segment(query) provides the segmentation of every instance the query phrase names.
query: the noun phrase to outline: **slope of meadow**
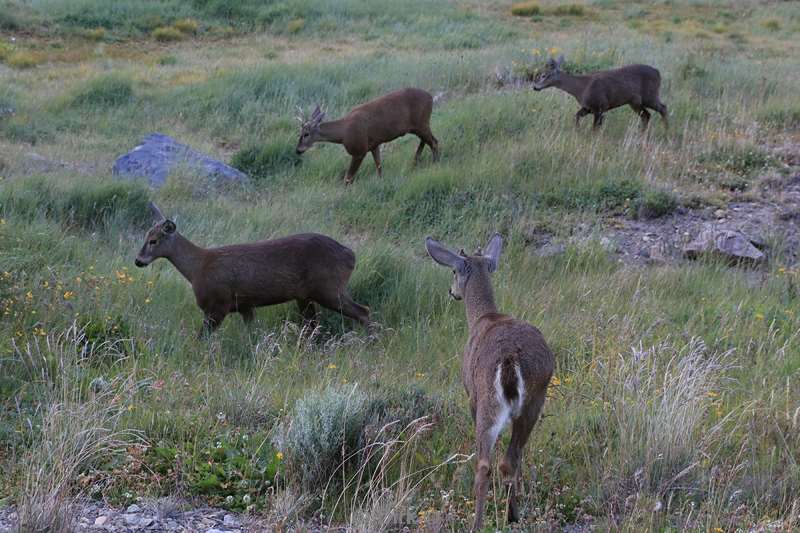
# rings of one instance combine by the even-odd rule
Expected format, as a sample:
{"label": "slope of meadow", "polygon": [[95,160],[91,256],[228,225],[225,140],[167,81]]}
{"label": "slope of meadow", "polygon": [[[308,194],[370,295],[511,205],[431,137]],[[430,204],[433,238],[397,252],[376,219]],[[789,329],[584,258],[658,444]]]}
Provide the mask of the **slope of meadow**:
{"label": "slope of meadow", "polygon": [[[732,201],[760,200],[764,188],[796,177],[800,150],[800,4],[785,1],[543,2],[517,5],[460,0],[287,0],[282,2],[39,0],[0,0],[0,467],[0,504],[14,504],[27,528],[68,522],[66,502],[76,497],[104,498],[114,505],[173,495],[255,514],[274,524],[323,523],[370,531],[403,526],[458,531],[471,521],[473,430],[458,372],[466,331],[463,306],[448,299],[449,272],[436,267],[423,251],[425,234],[465,249],[483,245],[492,231],[502,232],[507,242],[494,283],[499,308],[538,325],[556,354],[557,369],[545,415],[534,432],[524,458],[522,528],[548,530],[567,525],[631,531],[800,527],[800,314],[797,264],[777,252],[759,269],[708,260],[635,268],[621,264],[600,237],[612,221],[682,207],[713,210]],[[149,199],[176,218],[181,233],[206,247],[310,231],[326,233],[356,250],[358,261],[351,285],[355,300],[369,305],[380,327],[371,334],[325,312],[319,332],[301,332],[293,304],[261,309],[251,329],[234,315],[208,340],[194,338],[201,319],[188,283],[164,260],[138,271],[132,262],[150,222]],[[349,161],[341,146],[321,145],[297,158],[295,108],[323,104],[331,117],[394,88],[414,85],[439,95],[431,123],[442,149],[441,162],[410,165],[417,138],[404,138],[384,147],[382,179],[367,159],[351,188],[338,179]],[[668,132],[655,116],[645,137],[628,108],[610,112],[600,133],[572,128],[576,102],[554,89],[539,93],[510,80],[529,77],[550,53],[564,53],[575,72],[642,61],[660,68],[672,126]],[[161,191],[110,179],[112,161],[152,130],[163,132],[251,172],[252,184],[220,190],[178,172]],[[570,242],[563,253],[544,258],[532,252],[537,235],[545,233]],[[494,485],[486,527],[505,528],[502,489]],[[774,146],[790,147],[794,160],[775,155]]]}

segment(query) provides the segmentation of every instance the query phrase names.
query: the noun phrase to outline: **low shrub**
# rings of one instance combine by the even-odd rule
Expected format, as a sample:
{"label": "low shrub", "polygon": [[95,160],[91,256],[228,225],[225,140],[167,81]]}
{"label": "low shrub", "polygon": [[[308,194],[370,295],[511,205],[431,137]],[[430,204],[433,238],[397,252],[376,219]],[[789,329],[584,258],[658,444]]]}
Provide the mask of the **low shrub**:
{"label": "low shrub", "polygon": [[71,92],[66,101],[67,107],[84,108],[109,108],[123,105],[130,102],[133,98],[133,88],[131,78],[118,74],[109,74],[92,79]]}
{"label": "low shrub", "polygon": [[287,459],[287,475],[294,478],[308,489],[322,489],[342,466],[346,459],[352,457],[357,450],[365,422],[366,408],[368,401],[367,395],[356,387],[342,387],[331,386],[321,391],[312,391],[297,400],[288,417],[278,428],[273,439],[273,444]]}
{"label": "low shrub", "polygon": [[570,209],[593,209],[599,211],[609,211],[628,207],[639,198],[641,191],[641,184],[635,181],[624,179],[619,181],[609,180],[591,182],[572,187],[568,187],[544,193],[542,199],[545,204],[551,207],[564,207]]}
{"label": "low shrub", "polygon": [[699,157],[701,163],[712,165],[716,165],[733,172],[744,175],[748,175],[754,172],[764,168],[770,163],[770,156],[761,149],[753,145],[744,145],[736,143],[732,143],[724,145],[719,145],[713,148]]}
{"label": "low shrub", "polygon": [[175,66],[178,62],[177,58],[173,55],[165,55],[158,58],[157,63],[163,66]]}
{"label": "low shrub", "polygon": [[781,28],[780,22],[777,18],[772,18],[766,20],[762,22],[762,26],[766,29],[773,32],[779,31]]}
{"label": "low shrub", "polygon": [[161,26],[152,31],[151,36],[156,40],[160,42],[173,42],[182,40],[184,37],[184,33],[177,28],[173,27]]}
{"label": "low shrub", "polygon": [[305,26],[305,20],[302,18],[298,18],[292,20],[287,23],[287,32],[292,34],[300,32]]}
{"label": "low shrub", "polygon": [[578,4],[565,4],[553,7],[551,11],[553,15],[562,16],[582,16],[586,13],[585,6]]}
{"label": "low shrub", "polygon": [[199,24],[196,20],[189,18],[176,21],[173,25],[177,30],[184,34],[196,34],[199,28]]}
{"label": "low shrub", "polygon": [[671,192],[663,190],[649,190],[639,197],[636,203],[636,217],[644,219],[655,219],[670,214],[676,209],[678,202],[675,196]]}
{"label": "low shrub", "polygon": [[106,30],[101,27],[92,29],[88,29],[83,32],[83,36],[89,40],[94,41],[99,41],[103,40],[106,36]]}
{"label": "low shrub", "polygon": [[511,10],[511,14],[517,16],[530,16],[537,15],[541,13],[541,8],[538,2],[534,1],[528,1],[526,2],[516,3],[512,5]]}
{"label": "low shrub", "polygon": [[19,50],[11,53],[6,59],[6,63],[13,68],[25,69],[34,67],[44,62],[44,56],[41,54],[36,52]]}
{"label": "low shrub", "polygon": [[10,43],[0,42],[0,62],[5,60],[14,52],[14,48]]}
{"label": "low shrub", "polygon": [[245,173],[255,180],[264,180],[289,169],[301,163],[301,158],[295,152],[293,144],[287,140],[274,140],[264,145],[253,145],[242,148],[234,154],[231,160],[231,165]]}
{"label": "low shrub", "polygon": [[140,227],[145,227],[150,220],[148,190],[142,185],[135,182],[110,181],[102,182],[85,182],[70,186],[55,183],[36,177],[17,180],[0,190],[0,203],[5,213],[30,220],[40,215],[57,220],[62,224],[90,229],[101,227],[113,221]]}

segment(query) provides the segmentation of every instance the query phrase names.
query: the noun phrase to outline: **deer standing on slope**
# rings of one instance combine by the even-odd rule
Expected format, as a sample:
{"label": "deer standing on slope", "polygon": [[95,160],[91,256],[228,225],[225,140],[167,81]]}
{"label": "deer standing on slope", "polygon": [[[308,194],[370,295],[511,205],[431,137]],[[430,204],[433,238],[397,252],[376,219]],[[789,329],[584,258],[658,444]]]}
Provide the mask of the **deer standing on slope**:
{"label": "deer standing on slope", "polygon": [[668,127],[667,106],[661,102],[659,95],[661,79],[659,71],[651,66],[638,64],[577,76],[570,75],[560,69],[565,59],[562,54],[557,60],[549,59],[544,70],[534,80],[533,88],[536,92],[551,87],[556,87],[570,94],[577,100],[581,107],[575,116],[575,126],[578,126],[581,118],[589,114],[594,116],[593,130],[602,124],[605,112],[627,104],[640,116],[642,130],[646,129],[650,119],[648,108],[660,113],[666,127]]}
{"label": "deer standing on slope", "polygon": [[508,492],[507,519],[513,523],[519,518],[516,500],[520,462],[523,450],[541,411],[554,368],[554,358],[540,331],[531,325],[507,315],[498,313],[489,275],[497,269],[503,239],[496,233],[490,240],[485,252],[477,251],[475,255],[467,256],[463,251],[456,253],[430,237],[426,238],[425,247],[434,261],[453,270],[453,282],[449,293],[455,300],[465,300],[469,334],[469,338],[463,354],[462,380],[470,400],[471,411],[476,430],[477,450],[477,465],[474,486],[476,515],[473,530],[481,530],[488,488],[492,451],[500,433],[510,420],[512,427],[512,438],[500,468]]}
{"label": "deer standing on slope", "polygon": [[247,324],[254,319],[254,308],[295,300],[306,320],[314,321],[316,316],[315,302],[356,320],[366,326],[370,325],[368,308],[353,301],[345,288],[356,263],[353,251],[327,236],[311,233],[294,235],[277,239],[207,249],[197,246],[179,233],[174,222],[164,217],[155,205],[150,204],[158,220],[147,233],[144,244],[135,260],[136,267],[145,267],[159,257],[167,258],[191,284],[198,304],[204,313],[204,321],[199,336],[215,330],[229,313],[238,312]]}
{"label": "deer standing on slope", "polygon": [[366,154],[371,152],[379,176],[382,175],[380,145],[392,141],[409,133],[417,136],[420,140],[414,159],[416,165],[425,146],[429,146],[432,151],[434,161],[439,160],[438,140],[433,135],[430,128],[430,117],[432,112],[433,98],[427,91],[414,88],[406,88],[388,94],[353,108],[346,116],[338,120],[322,122],[326,114],[318,105],[310,118],[298,117],[301,123],[301,131],[296,150],[297,154],[302,154],[317,142],[329,142],[343,145],[352,158],[344,179],[346,184],[351,184]]}

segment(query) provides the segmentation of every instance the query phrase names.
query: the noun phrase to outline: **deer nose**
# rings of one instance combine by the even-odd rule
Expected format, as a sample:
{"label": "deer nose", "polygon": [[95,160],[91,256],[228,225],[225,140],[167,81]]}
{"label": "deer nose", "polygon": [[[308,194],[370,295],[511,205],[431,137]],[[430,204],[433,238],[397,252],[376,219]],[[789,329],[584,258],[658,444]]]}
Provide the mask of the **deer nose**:
{"label": "deer nose", "polygon": [[141,268],[146,266],[146,264],[137,258],[134,262],[136,266]]}

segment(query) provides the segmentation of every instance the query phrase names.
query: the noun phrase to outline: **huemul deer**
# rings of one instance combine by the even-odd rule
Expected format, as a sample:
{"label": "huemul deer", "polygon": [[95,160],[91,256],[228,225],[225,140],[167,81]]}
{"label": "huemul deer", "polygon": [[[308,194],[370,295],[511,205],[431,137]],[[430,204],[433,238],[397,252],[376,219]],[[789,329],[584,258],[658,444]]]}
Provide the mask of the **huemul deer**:
{"label": "huemul deer", "polygon": [[556,87],[572,95],[581,106],[575,117],[575,127],[579,125],[581,118],[592,113],[594,117],[593,129],[597,129],[602,124],[605,112],[618,107],[628,105],[640,116],[642,130],[646,129],[651,116],[647,108],[654,110],[660,114],[666,127],[668,127],[667,106],[660,101],[659,93],[661,80],[659,71],[651,66],[638,64],[625,66],[620,68],[576,76],[571,75],[561,70],[564,59],[563,55],[556,60],[549,59],[544,70],[534,80],[533,89],[538,91],[551,87]]}
{"label": "huemul deer", "polygon": [[346,286],[356,263],[353,251],[327,236],[311,233],[294,235],[278,239],[206,249],[194,244],[179,233],[174,222],[164,217],[155,205],[150,204],[159,221],[147,232],[144,244],[135,260],[136,267],[145,267],[159,257],[167,258],[191,284],[198,304],[204,313],[204,321],[198,336],[214,331],[229,313],[238,312],[247,324],[254,318],[254,308],[295,300],[305,318],[313,321],[316,315],[314,302],[354,319],[365,325],[369,325],[369,309],[353,301],[347,291]]}
{"label": "huemul deer", "polygon": [[378,175],[382,175],[380,145],[391,141],[410,133],[419,137],[420,143],[415,154],[414,163],[418,162],[425,145],[429,146],[432,151],[434,161],[439,160],[438,140],[433,135],[430,128],[430,117],[432,112],[433,98],[428,92],[415,88],[406,88],[388,94],[353,108],[346,116],[338,120],[322,122],[325,115],[318,104],[310,119],[298,116],[301,123],[301,131],[296,150],[297,154],[302,154],[317,142],[328,142],[342,144],[352,159],[344,178],[346,185],[351,183],[367,153],[371,152],[377,169]]}
{"label": "huemul deer", "polygon": [[521,455],[542,408],[554,368],[554,358],[540,331],[531,325],[497,311],[489,275],[496,270],[502,246],[502,238],[496,233],[488,243],[485,253],[479,249],[475,255],[467,256],[463,250],[457,254],[430,237],[426,237],[426,249],[435,262],[452,269],[454,276],[450,294],[455,300],[465,300],[469,337],[463,354],[462,380],[470,400],[471,410],[476,429],[477,451],[477,466],[474,484],[475,500],[475,514],[474,530],[481,530],[489,480],[492,450],[504,426],[510,421],[512,425],[511,441],[500,468],[508,491],[507,519],[510,523],[519,520],[516,497]]}

